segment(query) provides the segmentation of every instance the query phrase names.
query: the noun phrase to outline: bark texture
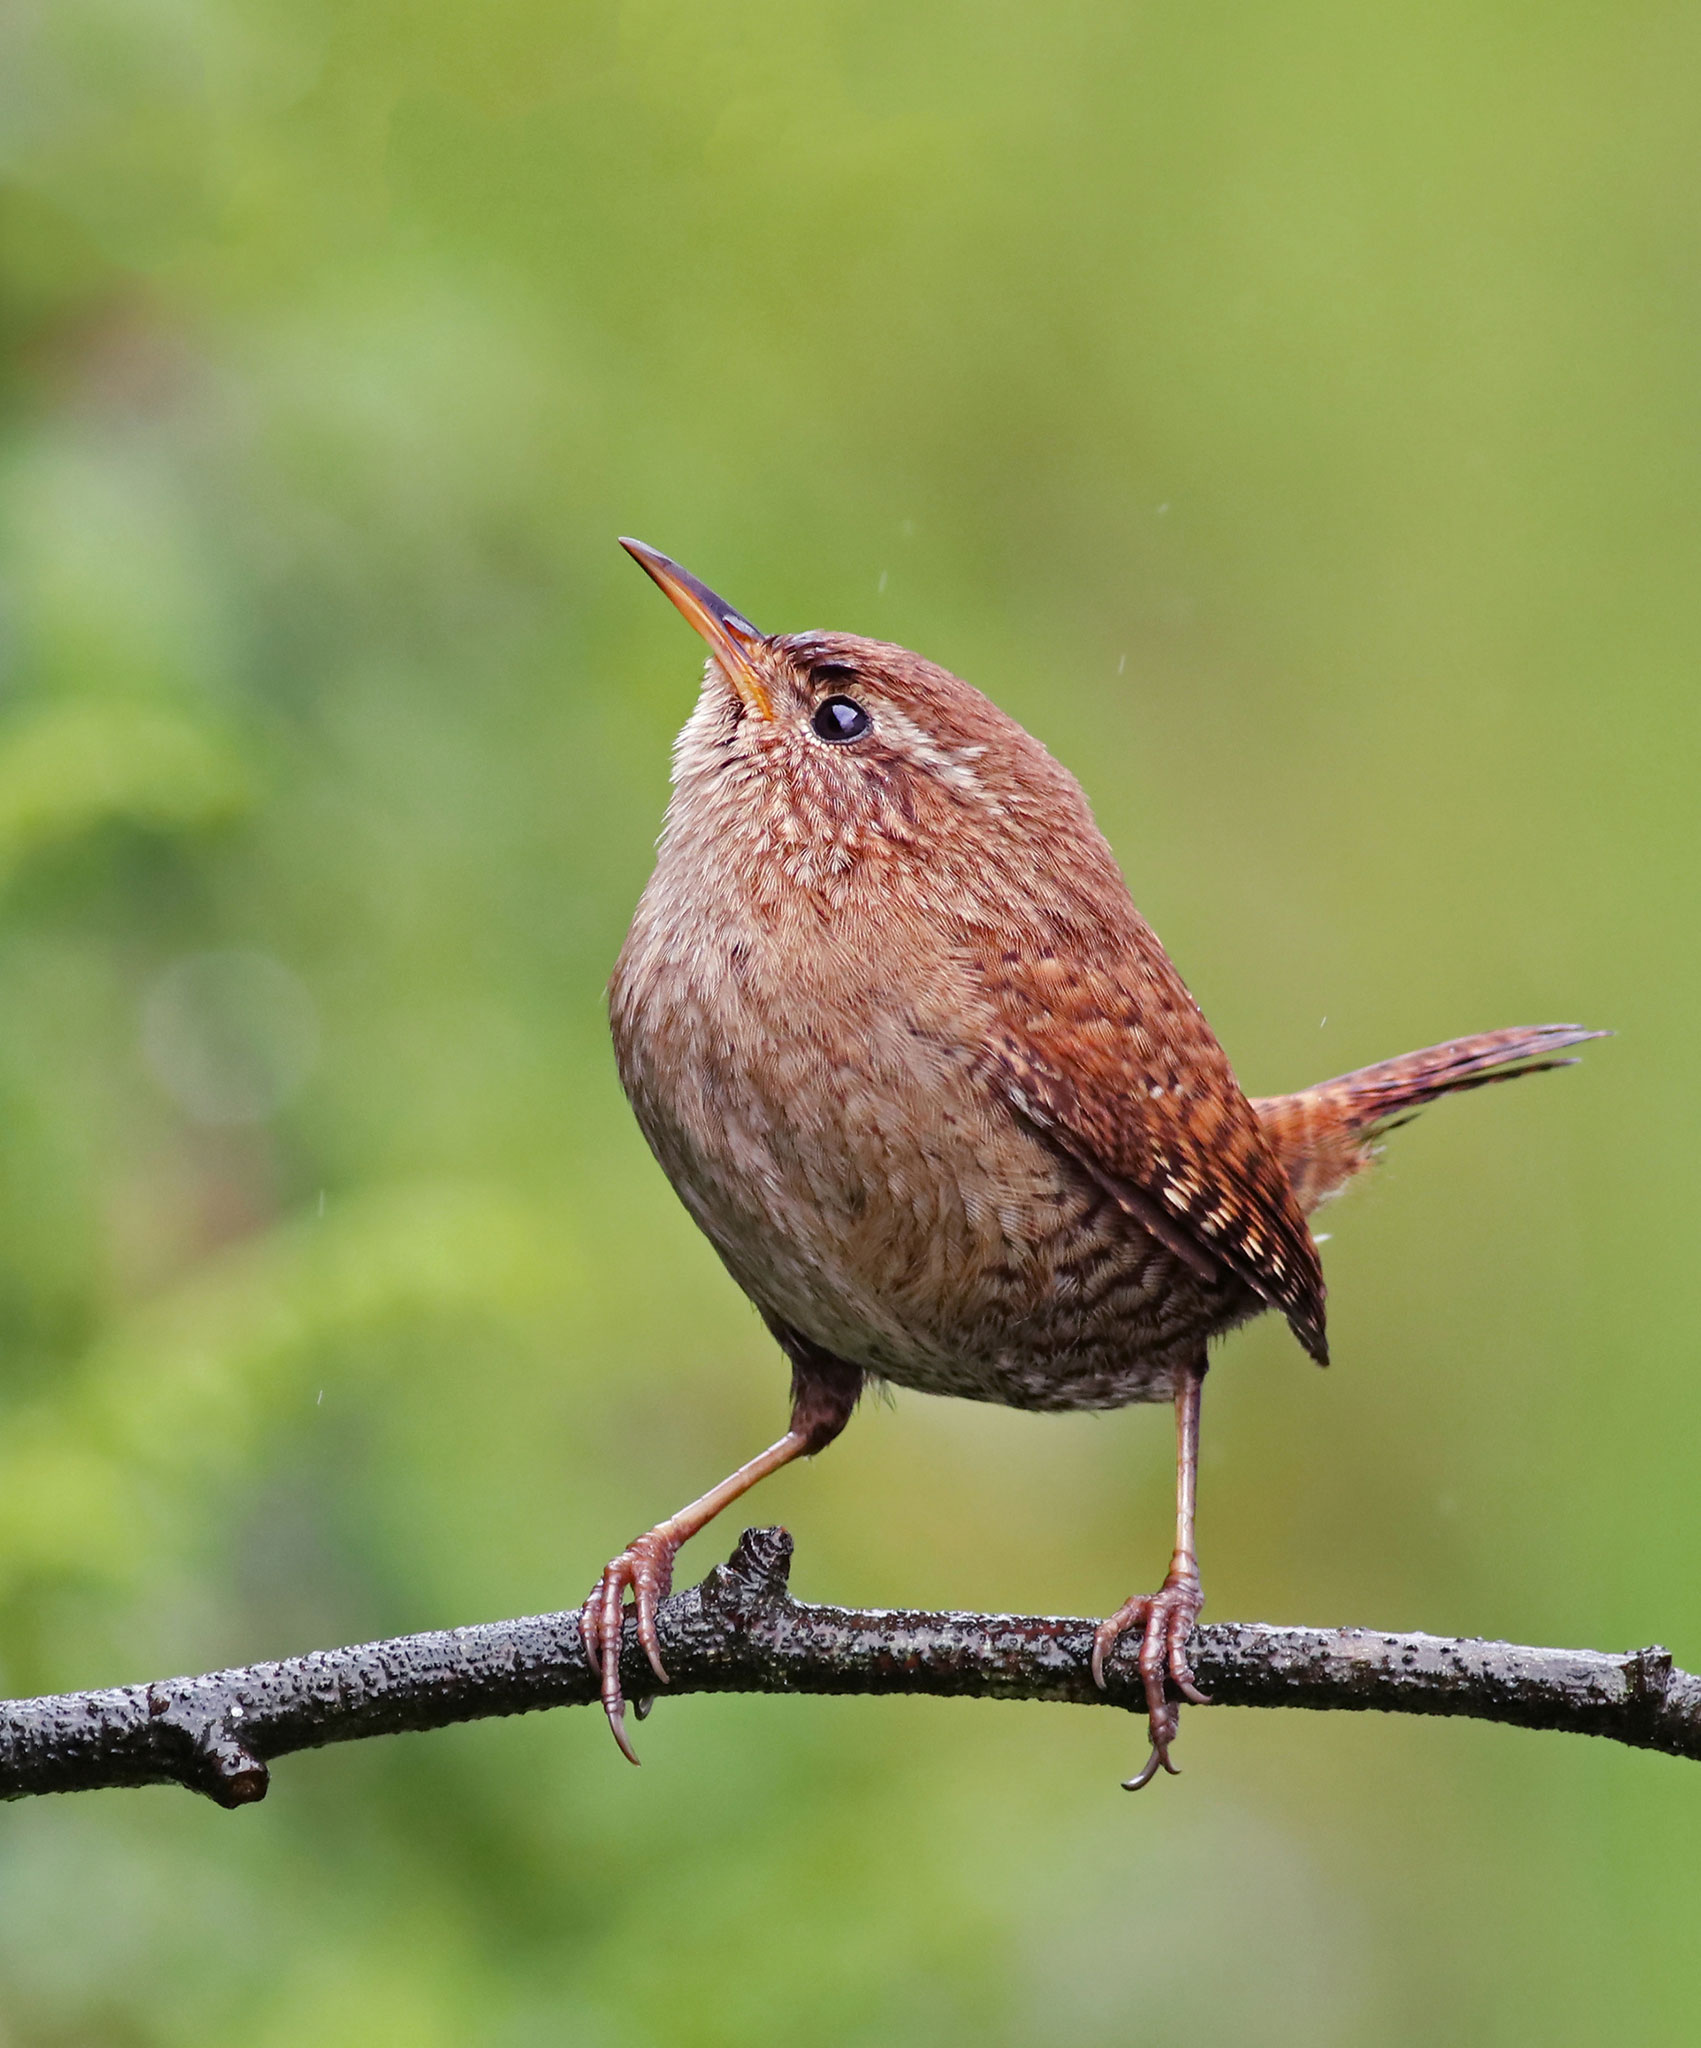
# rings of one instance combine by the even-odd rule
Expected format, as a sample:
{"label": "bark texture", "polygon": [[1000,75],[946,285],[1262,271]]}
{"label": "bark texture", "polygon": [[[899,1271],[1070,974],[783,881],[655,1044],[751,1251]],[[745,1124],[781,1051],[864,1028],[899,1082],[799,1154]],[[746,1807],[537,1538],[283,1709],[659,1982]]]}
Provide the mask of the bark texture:
{"label": "bark texture", "polygon": [[[232,1808],[265,1796],[271,1759],[331,1743],[598,1700],[574,1611],[381,1641],[193,1677],[0,1704],[0,1797],[175,1782]],[[662,1605],[658,1625],[672,1692],[889,1693],[1046,1700],[1146,1712],[1132,1645],[1119,1646],[1100,1694],[1088,1672],[1095,1623],[1071,1618],[846,1609],[794,1602],[787,1591],[792,1542],[782,1529],[747,1529],[728,1563]],[[1701,1678],[1677,1669],[1660,1646],[1621,1655],[1409,1634],[1220,1623],[1197,1627],[1188,1653],[1201,1686],[1221,1705],[1453,1715],[1600,1736],[1674,1755],[1701,1759]],[[622,1668],[629,1697],[655,1690],[628,1623]]]}

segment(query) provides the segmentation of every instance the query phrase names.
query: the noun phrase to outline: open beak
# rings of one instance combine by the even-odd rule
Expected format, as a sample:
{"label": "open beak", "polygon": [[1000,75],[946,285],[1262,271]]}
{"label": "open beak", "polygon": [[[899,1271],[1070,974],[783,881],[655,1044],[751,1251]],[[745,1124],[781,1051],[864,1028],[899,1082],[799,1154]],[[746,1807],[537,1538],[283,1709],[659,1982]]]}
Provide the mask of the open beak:
{"label": "open beak", "polygon": [[623,537],[620,543],[650,576],[707,643],[744,704],[766,721],[773,718],[772,704],[758,665],[758,654],[766,638],[703,583],[666,556],[636,540]]}

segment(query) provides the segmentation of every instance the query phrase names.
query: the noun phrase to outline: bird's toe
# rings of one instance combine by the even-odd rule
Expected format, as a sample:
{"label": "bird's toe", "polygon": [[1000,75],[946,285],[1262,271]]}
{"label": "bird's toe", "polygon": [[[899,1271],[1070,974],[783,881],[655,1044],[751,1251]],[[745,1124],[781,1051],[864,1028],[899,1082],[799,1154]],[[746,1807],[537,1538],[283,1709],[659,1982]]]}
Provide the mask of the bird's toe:
{"label": "bird's toe", "polygon": [[[626,1613],[626,1594],[630,1590],[639,1642],[659,1683],[670,1682],[662,1660],[657,1619],[659,1608],[669,1593],[677,1541],[664,1526],[637,1539],[605,1567],[580,1613],[581,1632],[590,1666],[599,1675],[601,1699],[610,1730],[622,1753],[635,1765],[639,1760],[626,1731],[620,1664]],[[648,1698],[635,1709],[640,1720],[648,1713]]]}
{"label": "bird's toe", "polygon": [[1207,1696],[1199,1689],[1186,1656],[1188,1640],[1203,1603],[1197,1575],[1177,1572],[1173,1567],[1162,1588],[1154,1595],[1133,1597],[1096,1628],[1090,1668],[1097,1686],[1106,1687],[1105,1663],[1121,1636],[1140,1631],[1138,1666],[1147,1708],[1152,1747],[1146,1763],[1134,1777],[1124,1782],[1127,1790],[1139,1790],[1161,1771],[1180,1775],[1169,1751],[1179,1729],[1179,1708],[1169,1695],[1170,1688],[1193,1704],[1210,1704]]}

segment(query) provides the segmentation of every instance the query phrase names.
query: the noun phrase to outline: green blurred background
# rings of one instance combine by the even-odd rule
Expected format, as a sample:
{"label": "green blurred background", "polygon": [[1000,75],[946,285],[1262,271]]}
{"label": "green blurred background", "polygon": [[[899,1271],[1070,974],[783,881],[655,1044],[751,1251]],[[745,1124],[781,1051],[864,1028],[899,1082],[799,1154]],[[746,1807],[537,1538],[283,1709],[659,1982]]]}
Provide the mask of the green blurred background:
{"label": "green blurred background", "polygon": [[[568,1603],[615,1547],[775,1434],[784,1367],[649,1160],[615,1084],[600,993],[647,866],[702,649],[613,543],[630,531],[680,557],[771,630],[840,626],[912,644],[982,684],[1080,771],[1136,889],[1255,1092],[1277,1090],[1461,1031],[1574,1016],[1619,1030],[1577,1071],[1432,1112],[1328,1223],[1336,1369],[1319,1375],[1271,1322],[1227,1346],[1206,1401],[1203,1544],[1210,1613],[1701,1653],[1697,1230],[1697,542],[1701,535],[1701,13],[1668,5],[1154,6],[523,0],[12,0],[0,23],[0,1689],[17,1694],[126,1680]],[[1039,2043],[1690,2042],[1701,1984],[1701,1771],[1579,1739],[1373,1717],[1190,1713],[1182,1778],[1130,1803],[1115,1786],[1144,1748],[1127,1716],[962,1702],[662,1701],[632,1772],[584,1711],[375,1742],[285,1763],[263,1808],[230,1816],[169,1790],[38,1802],[0,1818],[0,2043],[31,2044]],[[1171,1485],[1168,1417],[1029,1418],[900,1395],[754,1503],[797,1535],[799,1590],[839,1600],[1103,1611],[1162,1571]],[[736,1521],[685,1554],[688,1577],[726,1553]]]}

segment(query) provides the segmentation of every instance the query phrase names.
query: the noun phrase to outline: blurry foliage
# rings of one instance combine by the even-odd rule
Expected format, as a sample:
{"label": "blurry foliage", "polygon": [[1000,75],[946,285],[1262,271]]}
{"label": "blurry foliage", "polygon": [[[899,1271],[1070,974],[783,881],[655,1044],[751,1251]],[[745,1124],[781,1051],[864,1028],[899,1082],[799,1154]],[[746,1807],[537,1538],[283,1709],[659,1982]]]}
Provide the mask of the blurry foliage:
{"label": "blurry foliage", "polygon": [[[1254,1089],[1283,1087],[1461,1030],[1572,1014],[1621,1029],[1579,1072],[1436,1112],[1330,1221],[1336,1370],[1316,1375],[1275,1327],[1232,1342],[1207,1399],[1203,1537],[1211,1611],[1701,1651],[1696,1083],[1698,134],[1701,16],[1671,8],[1190,9],[397,0],[23,0],[0,13],[0,1671],[13,1693],[135,1678],[576,1599],[612,1548],[772,1435],[784,1368],[647,1159],[612,1080],[599,994],[646,865],[700,651],[612,543],[633,531],[679,555],[767,626],[846,626],[912,643],[980,681],[1081,771],[1137,888]],[[10,1809],[0,1827],[0,2043],[671,2043],[1433,2040],[1691,2039],[1701,1781],[1666,1761],[1475,1728],[1192,1714],[1182,1783],[1122,1800],[1138,1731],[1104,1716],[922,1702],[662,1701],[631,1773],[588,1714],[488,1725],[292,1761],[265,1808],[232,1818],[163,1792]],[[1169,1472],[1162,1417],[1040,1420],[900,1397],[754,1505],[797,1530],[801,1591],[840,1598],[1103,1610],[1162,1567]],[[260,957],[235,1002],[215,963]]]}

